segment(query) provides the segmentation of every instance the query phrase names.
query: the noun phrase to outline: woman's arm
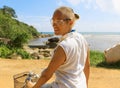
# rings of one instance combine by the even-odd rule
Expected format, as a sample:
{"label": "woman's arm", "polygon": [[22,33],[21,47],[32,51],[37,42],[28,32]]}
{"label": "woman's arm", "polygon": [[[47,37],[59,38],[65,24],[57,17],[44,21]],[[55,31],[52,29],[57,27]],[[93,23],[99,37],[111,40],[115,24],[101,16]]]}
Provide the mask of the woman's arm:
{"label": "woman's arm", "polygon": [[85,64],[84,71],[86,78],[87,85],[88,87],[88,82],[90,71],[90,63],[89,59],[90,57],[90,50],[88,48],[87,54],[86,63]]}
{"label": "woman's arm", "polygon": [[50,79],[57,68],[65,62],[66,58],[66,57],[65,53],[62,47],[58,46],[51,61],[46,69],[42,72],[41,76],[38,81],[33,88],[39,88],[44,84]]}

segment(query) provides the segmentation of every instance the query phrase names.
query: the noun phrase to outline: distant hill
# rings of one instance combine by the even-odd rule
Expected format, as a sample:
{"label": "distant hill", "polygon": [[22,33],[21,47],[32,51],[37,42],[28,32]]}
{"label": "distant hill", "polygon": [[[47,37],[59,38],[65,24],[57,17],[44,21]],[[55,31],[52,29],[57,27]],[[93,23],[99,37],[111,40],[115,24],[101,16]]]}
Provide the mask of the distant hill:
{"label": "distant hill", "polygon": [[22,43],[27,43],[27,41],[33,38],[35,38],[39,36],[40,34],[34,27],[27,24],[19,21],[20,20],[15,19],[17,18],[17,16],[14,9],[10,7],[6,6],[3,6],[3,8],[0,8],[0,38],[3,38],[10,39],[12,47],[13,46],[18,46],[24,44]]}

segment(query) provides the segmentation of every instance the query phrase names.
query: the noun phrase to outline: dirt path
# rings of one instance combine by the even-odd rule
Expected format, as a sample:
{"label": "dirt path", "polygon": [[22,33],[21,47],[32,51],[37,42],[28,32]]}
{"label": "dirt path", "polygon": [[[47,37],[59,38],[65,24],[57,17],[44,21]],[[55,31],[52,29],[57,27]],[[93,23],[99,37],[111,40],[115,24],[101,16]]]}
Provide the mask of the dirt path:
{"label": "dirt path", "polygon": [[[46,67],[49,61],[50,60],[14,60],[4,59],[0,59],[0,83],[1,87],[0,88],[14,88],[13,75],[17,74],[18,73],[24,72],[25,71],[29,71],[33,70],[35,72],[40,73],[42,69]],[[120,88],[120,70],[109,69],[99,68],[91,67],[91,71],[89,83],[89,88]],[[51,82],[54,78],[54,77],[50,80],[48,81]]]}

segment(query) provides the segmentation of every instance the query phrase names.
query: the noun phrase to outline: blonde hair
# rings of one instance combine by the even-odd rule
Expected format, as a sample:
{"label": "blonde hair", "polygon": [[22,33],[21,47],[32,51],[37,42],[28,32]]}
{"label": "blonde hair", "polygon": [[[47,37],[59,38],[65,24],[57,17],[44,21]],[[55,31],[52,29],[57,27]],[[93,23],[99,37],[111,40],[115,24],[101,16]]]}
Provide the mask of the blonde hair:
{"label": "blonde hair", "polygon": [[63,6],[58,8],[57,8],[54,13],[57,11],[59,11],[64,15],[70,19],[73,20],[71,19],[76,19],[76,20],[80,18],[78,14],[74,13],[73,9],[69,7]]}

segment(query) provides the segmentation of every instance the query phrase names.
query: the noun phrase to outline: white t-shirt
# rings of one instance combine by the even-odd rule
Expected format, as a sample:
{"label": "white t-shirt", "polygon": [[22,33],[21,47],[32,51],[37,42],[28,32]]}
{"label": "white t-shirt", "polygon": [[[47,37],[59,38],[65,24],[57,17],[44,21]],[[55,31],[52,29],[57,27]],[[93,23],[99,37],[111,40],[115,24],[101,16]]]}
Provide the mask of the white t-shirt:
{"label": "white t-shirt", "polygon": [[71,32],[65,35],[61,38],[61,42],[57,45],[62,47],[66,55],[66,60],[63,65],[62,65],[57,69],[55,73],[56,77],[56,79],[52,84],[52,88],[87,88],[86,85],[86,80],[85,75],[83,71],[85,64],[87,55],[88,45],[86,41],[82,35],[77,32]]}

